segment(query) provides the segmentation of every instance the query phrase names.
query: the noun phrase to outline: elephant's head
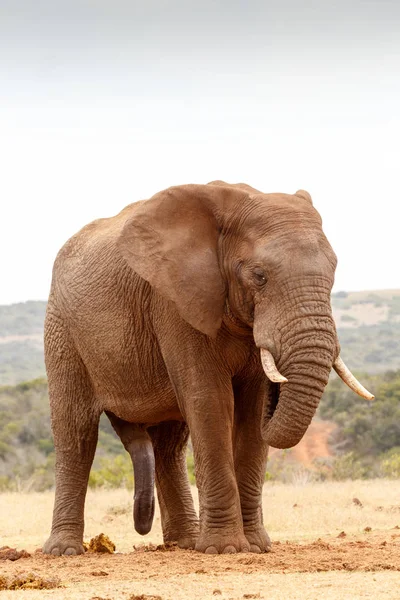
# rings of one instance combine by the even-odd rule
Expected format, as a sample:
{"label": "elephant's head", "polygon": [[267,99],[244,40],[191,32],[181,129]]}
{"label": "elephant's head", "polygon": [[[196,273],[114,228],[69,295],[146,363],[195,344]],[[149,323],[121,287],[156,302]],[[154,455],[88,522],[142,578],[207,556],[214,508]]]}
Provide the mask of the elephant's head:
{"label": "elephant's head", "polygon": [[205,185],[189,185],[173,187],[135,206],[131,217],[126,222],[119,241],[121,251],[128,263],[162,295],[174,302],[182,318],[204,334],[215,338],[227,313],[244,326],[252,330],[265,373],[272,382],[267,416],[262,426],[263,436],[270,445],[280,448],[290,447],[298,443],[308,427],[317,407],[333,365],[347,383],[360,394],[369,395],[345,367],[339,356],[339,345],[331,310],[330,297],[337,259],[322,229],[321,219],[307,191],[299,191],[294,194],[264,194],[244,184],[232,185],[221,182]]}

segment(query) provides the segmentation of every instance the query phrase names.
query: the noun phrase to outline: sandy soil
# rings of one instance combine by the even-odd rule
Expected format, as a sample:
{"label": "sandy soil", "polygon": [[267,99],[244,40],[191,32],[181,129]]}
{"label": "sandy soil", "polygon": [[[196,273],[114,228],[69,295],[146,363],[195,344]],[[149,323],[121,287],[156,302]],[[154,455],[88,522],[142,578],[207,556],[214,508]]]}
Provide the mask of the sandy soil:
{"label": "sandy soil", "polygon": [[[30,558],[22,558],[18,561],[2,563],[1,574],[11,580],[17,576],[23,577],[31,573],[45,581],[59,578],[59,587],[55,589],[31,591],[26,590],[2,592],[1,598],[39,598],[47,596],[54,598],[106,598],[114,600],[138,596],[144,599],[158,596],[163,599],[182,598],[320,598],[323,589],[323,598],[353,598],[374,597],[371,589],[376,588],[378,598],[400,598],[400,529],[385,534],[372,532],[368,535],[320,539],[308,544],[285,543],[275,542],[272,553],[261,555],[205,556],[192,551],[183,551],[176,548],[153,550],[147,545],[129,554],[95,555],[88,554],[77,557],[49,557],[37,552]],[[345,582],[349,587],[346,593],[341,582]],[[351,580],[349,574],[359,575]]]}
{"label": "sandy soil", "polygon": [[262,598],[285,600],[344,599],[366,598],[398,600],[400,595],[400,482],[389,481],[318,484],[302,486],[266,485],[264,493],[264,511],[267,527],[273,540],[273,552],[263,555],[241,554],[237,555],[207,556],[194,552],[155,546],[161,543],[160,525],[158,512],[153,530],[144,540],[132,531],[130,494],[124,490],[88,493],[86,538],[104,531],[116,544],[117,552],[112,555],[87,554],[79,557],[48,557],[35,550],[46,537],[51,514],[52,494],[0,494],[0,544],[26,549],[33,555],[14,561],[0,560],[0,575],[10,582],[16,577],[23,578],[30,574],[44,582],[58,580],[58,588],[46,590],[6,590],[1,592],[0,600],[15,598],[35,599],[48,597],[57,599],[143,600],[197,598],[219,598],[223,599]]}

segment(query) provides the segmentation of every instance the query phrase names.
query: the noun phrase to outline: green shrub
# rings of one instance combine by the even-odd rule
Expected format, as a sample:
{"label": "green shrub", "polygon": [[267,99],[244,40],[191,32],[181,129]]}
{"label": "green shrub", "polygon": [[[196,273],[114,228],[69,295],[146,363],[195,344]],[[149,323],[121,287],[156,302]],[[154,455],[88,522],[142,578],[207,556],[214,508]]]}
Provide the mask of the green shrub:
{"label": "green shrub", "polygon": [[47,453],[45,462],[41,465],[35,468],[33,474],[30,479],[30,489],[37,491],[45,491],[51,489],[55,483],[54,478],[55,456],[54,451]]}
{"label": "green shrub", "polygon": [[125,487],[129,489],[133,489],[134,480],[132,463],[130,457],[126,452],[113,457],[104,457],[100,459],[100,467],[97,469],[92,469],[89,478],[89,487],[94,488],[104,487],[107,488],[116,488]]}
{"label": "green shrub", "polygon": [[368,474],[368,469],[358,460],[356,458],[353,452],[349,452],[340,456],[333,460],[330,478],[336,481],[364,479]]}
{"label": "green shrub", "polygon": [[9,491],[12,489],[12,481],[10,477],[4,476],[0,476],[0,492],[4,492]]}
{"label": "green shrub", "polygon": [[386,453],[382,456],[381,467],[382,474],[386,477],[400,479],[400,448],[398,447],[392,449]]}

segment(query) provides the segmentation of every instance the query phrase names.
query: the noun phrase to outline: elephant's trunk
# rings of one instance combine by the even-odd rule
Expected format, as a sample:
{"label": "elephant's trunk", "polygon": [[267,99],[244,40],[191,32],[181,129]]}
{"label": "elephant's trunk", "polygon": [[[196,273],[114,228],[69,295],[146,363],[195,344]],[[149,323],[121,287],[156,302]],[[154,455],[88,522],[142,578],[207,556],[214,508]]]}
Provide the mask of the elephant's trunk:
{"label": "elephant's trunk", "polygon": [[[328,381],[331,370],[339,349],[336,331],[332,316],[329,302],[302,300],[300,313],[294,310],[297,303],[292,299],[292,311],[281,312],[281,318],[275,322],[273,339],[277,373],[288,382],[270,384],[269,399],[262,425],[262,435],[269,445],[278,448],[289,448],[297,444],[302,438],[311,422]],[[271,340],[271,336],[263,335],[263,310],[257,315],[260,320],[256,328],[258,345],[263,348],[262,338]],[[265,358],[266,353],[261,350],[261,356]],[[277,376],[272,380],[278,382]],[[265,369],[265,359],[263,365]]]}
{"label": "elephant's trunk", "polygon": [[333,352],[329,349],[312,347],[313,338],[309,338],[308,343],[299,350],[292,353],[290,362],[280,368],[288,379],[288,383],[279,384],[279,395],[275,389],[272,400],[276,407],[270,419],[263,419],[262,435],[269,445],[278,448],[289,448],[297,444],[302,438],[311,422],[323,393],[324,389],[327,384],[333,361]]}

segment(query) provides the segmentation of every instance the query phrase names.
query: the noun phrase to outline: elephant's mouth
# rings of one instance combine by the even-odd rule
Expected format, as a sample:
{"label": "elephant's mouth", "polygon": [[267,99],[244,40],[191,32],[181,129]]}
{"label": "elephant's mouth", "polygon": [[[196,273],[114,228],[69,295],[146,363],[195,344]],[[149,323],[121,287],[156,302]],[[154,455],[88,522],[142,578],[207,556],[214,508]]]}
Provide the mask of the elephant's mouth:
{"label": "elephant's mouth", "polygon": [[280,389],[280,384],[276,383],[269,382],[268,396],[268,400],[266,404],[265,411],[265,420],[269,421],[272,417],[277,407],[279,401]]}

